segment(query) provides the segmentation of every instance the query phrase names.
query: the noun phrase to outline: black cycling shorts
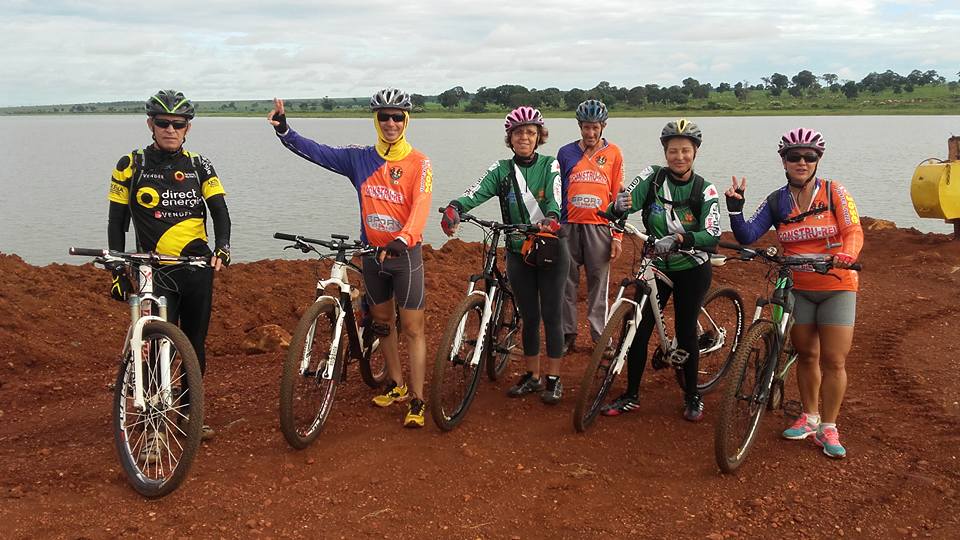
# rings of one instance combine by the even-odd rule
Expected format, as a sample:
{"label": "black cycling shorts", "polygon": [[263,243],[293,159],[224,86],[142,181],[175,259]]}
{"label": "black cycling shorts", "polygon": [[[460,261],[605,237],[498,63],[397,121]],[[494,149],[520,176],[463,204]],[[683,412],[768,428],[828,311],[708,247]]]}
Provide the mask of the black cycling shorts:
{"label": "black cycling shorts", "polygon": [[362,260],[362,271],[367,300],[373,305],[378,305],[388,301],[393,296],[400,308],[420,310],[425,307],[424,273],[421,244],[418,244],[399,257],[385,259],[381,264],[375,255],[364,256]]}

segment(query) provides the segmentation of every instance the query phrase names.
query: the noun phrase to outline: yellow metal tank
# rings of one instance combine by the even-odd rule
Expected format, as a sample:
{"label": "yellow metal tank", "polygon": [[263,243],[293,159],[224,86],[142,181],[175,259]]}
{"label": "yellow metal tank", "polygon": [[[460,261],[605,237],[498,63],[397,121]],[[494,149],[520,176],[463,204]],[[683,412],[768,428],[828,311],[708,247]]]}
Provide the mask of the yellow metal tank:
{"label": "yellow metal tank", "polygon": [[929,160],[920,164],[916,169],[911,182],[911,197],[913,205],[919,217],[949,220],[960,218],[960,161],[944,162],[937,160]]}

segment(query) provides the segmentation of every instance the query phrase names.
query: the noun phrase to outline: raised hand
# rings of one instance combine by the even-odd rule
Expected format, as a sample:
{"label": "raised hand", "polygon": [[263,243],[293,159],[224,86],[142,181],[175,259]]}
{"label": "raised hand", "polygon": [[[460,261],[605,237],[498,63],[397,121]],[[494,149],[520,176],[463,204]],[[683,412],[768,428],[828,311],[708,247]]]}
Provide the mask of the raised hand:
{"label": "raised hand", "polygon": [[745,177],[741,177],[738,182],[737,176],[733,176],[731,185],[725,192],[726,205],[729,213],[737,213],[742,212],[745,200],[744,194],[747,186],[747,181]]}
{"label": "raised hand", "polygon": [[282,99],[274,98],[274,107],[267,116],[268,121],[277,132],[279,134],[285,134],[288,130],[288,126],[286,121],[284,103]]}

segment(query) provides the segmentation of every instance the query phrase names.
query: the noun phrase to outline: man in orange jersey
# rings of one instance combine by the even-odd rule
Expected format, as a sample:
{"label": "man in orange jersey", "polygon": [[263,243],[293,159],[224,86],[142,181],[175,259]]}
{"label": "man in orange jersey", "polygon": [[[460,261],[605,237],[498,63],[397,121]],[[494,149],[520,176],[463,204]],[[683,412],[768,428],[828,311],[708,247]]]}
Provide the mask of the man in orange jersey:
{"label": "man in orange jersey", "polygon": [[[375,146],[330,147],[306,138],[289,128],[285,116],[283,101],[278,99],[268,118],[282,144],[296,154],[331,171],[348,177],[358,193],[361,213],[361,240],[381,249],[377,255],[365,256],[362,261],[364,286],[373,319],[372,330],[379,337],[391,381],[383,393],[373,399],[373,403],[384,408],[396,402],[410,400],[403,424],[408,427],[422,427],[424,423],[424,385],[426,348],[424,329],[424,276],[421,243],[432,194],[432,171],[429,159],[410,145],[404,138],[412,105],[408,94],[391,87],[375,93],[370,103],[378,139]],[[404,384],[395,331],[395,303],[399,305],[401,325],[410,354],[410,389]]]}
{"label": "man in orange jersey", "polygon": [[597,342],[603,329],[608,315],[608,290],[610,262],[621,253],[621,234],[611,232],[606,220],[597,215],[597,211],[606,209],[621,189],[624,171],[623,158],[619,148],[602,137],[608,115],[607,107],[601,101],[590,99],[577,106],[576,114],[582,139],[566,145],[559,150],[557,157],[560,165],[562,186],[562,223],[571,257],[568,279],[565,287],[562,317],[564,337],[564,352],[572,350],[577,336],[577,301],[581,267],[585,268],[587,283],[587,313],[592,341]]}

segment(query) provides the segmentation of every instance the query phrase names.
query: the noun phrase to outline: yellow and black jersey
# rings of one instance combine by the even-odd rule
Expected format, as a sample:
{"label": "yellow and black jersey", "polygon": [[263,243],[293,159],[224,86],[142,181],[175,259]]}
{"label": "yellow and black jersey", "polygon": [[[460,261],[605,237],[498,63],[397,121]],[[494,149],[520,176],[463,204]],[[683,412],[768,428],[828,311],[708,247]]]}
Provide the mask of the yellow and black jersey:
{"label": "yellow and black jersey", "polygon": [[143,150],[137,150],[121,158],[112,174],[108,199],[113,203],[127,205],[135,227],[138,251],[151,252],[174,256],[205,256],[212,253],[208,244],[206,227],[207,201],[213,197],[226,194],[210,161],[198,154],[182,149],[176,152],[164,152],[151,146]]}

